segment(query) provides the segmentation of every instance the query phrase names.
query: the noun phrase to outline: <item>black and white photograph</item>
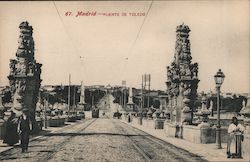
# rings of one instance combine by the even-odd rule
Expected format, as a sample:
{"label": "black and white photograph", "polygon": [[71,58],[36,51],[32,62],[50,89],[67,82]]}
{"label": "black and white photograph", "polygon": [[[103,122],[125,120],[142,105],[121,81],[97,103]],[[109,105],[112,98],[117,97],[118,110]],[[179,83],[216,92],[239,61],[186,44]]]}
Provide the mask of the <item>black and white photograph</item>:
{"label": "black and white photograph", "polygon": [[250,6],[250,0],[184,0],[108,1],[0,1],[0,161],[7,162],[153,162],[250,162]]}

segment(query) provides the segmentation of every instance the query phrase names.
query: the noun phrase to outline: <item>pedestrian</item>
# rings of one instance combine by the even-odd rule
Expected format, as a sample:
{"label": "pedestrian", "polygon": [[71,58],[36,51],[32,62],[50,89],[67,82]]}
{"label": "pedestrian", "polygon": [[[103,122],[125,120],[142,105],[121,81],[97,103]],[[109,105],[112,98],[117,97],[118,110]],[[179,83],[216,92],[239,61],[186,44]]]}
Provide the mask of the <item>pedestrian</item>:
{"label": "pedestrian", "polygon": [[232,118],[232,123],[230,124],[228,129],[229,137],[227,144],[227,158],[241,157],[241,141],[243,140],[243,136],[242,133],[244,132],[245,128],[239,122],[238,124],[238,119],[235,117]]}
{"label": "pedestrian", "polygon": [[6,133],[5,137],[3,141],[3,143],[7,143],[8,145],[12,146],[17,143],[19,142],[19,136],[17,131],[18,123],[16,116],[16,115],[13,111],[12,109],[10,112],[11,114],[9,118],[7,119],[6,124]]}
{"label": "pedestrian", "polygon": [[27,152],[28,150],[29,138],[31,130],[31,123],[29,115],[29,110],[26,108],[23,109],[23,114],[21,115],[19,119],[18,129],[19,135],[20,133],[21,143],[22,153]]}

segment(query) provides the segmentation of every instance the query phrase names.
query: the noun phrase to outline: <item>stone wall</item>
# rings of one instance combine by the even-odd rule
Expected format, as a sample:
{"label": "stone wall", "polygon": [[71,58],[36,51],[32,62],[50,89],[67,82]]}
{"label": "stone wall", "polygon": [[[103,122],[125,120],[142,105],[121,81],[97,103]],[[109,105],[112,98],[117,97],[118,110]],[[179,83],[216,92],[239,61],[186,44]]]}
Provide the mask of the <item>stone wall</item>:
{"label": "stone wall", "polygon": [[172,123],[166,122],[164,124],[164,130],[166,134],[167,137],[175,137],[176,129],[176,125]]}
{"label": "stone wall", "polygon": [[201,127],[190,125],[184,125],[183,128],[183,139],[196,143],[204,143],[202,144],[211,143],[215,143],[216,139],[216,133],[215,128],[211,127]]}
{"label": "stone wall", "polygon": [[227,143],[228,139],[229,139],[229,135],[227,131],[228,131],[228,127],[221,127],[221,142],[223,143]]}
{"label": "stone wall", "polygon": [[[223,126],[227,127],[231,124],[232,120],[231,118],[227,119],[220,119],[220,123],[222,127]],[[209,123],[213,125],[216,125],[217,123],[217,119],[213,118],[211,118],[213,119],[209,118]],[[239,123],[244,124],[243,119],[238,119]]]}
{"label": "stone wall", "polygon": [[196,143],[201,143],[201,132],[199,127],[197,126],[188,125],[184,125],[183,128],[183,139]]}
{"label": "stone wall", "polygon": [[145,127],[154,129],[154,120],[152,119],[143,119],[142,124],[143,122],[143,126],[145,126]]}
{"label": "stone wall", "polygon": [[[178,128],[177,128],[176,124],[165,122],[164,129],[165,132],[167,137],[175,137],[177,136],[194,143],[200,143],[204,144],[211,143],[215,143],[216,141],[216,127],[202,127],[191,125],[183,125],[182,127]],[[227,127],[222,127],[221,130],[221,139],[222,143],[227,143],[228,138],[229,136],[227,132]]]}

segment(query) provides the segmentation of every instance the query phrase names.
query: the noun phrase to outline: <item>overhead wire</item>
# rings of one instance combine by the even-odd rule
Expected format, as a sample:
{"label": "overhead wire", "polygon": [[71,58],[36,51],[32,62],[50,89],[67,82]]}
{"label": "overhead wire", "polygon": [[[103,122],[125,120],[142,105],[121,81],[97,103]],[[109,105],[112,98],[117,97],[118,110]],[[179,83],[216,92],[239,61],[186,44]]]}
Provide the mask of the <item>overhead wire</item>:
{"label": "overhead wire", "polygon": [[152,0],[150,4],[146,13],[146,15],[143,20],[141,24],[134,40],[131,46],[130,46],[128,54],[126,58],[125,57],[124,67],[122,67],[126,70],[123,70],[125,74],[122,74],[126,77],[124,78],[127,78],[127,72],[126,68],[127,70],[127,65],[129,60],[134,48],[141,33],[143,27],[145,23],[151,9],[153,4],[153,0]]}
{"label": "overhead wire", "polygon": [[[128,61],[134,48],[141,33],[143,27],[148,16],[153,4],[153,0],[152,0],[150,4],[146,13],[146,15],[143,20],[141,24],[140,25],[139,29],[133,42],[129,49],[129,51],[127,57],[124,58],[122,72],[124,77],[126,78],[127,72],[127,67]],[[72,38],[71,37],[68,31],[61,15],[55,2],[54,0],[53,3],[59,18],[63,26],[65,32],[68,37],[69,38],[72,45],[76,53],[80,53],[77,51],[79,51],[75,45]],[[79,54],[80,64],[82,64],[86,74],[86,71],[87,73],[86,67],[84,63],[85,60],[85,63],[87,58]]]}
{"label": "overhead wire", "polygon": [[[143,26],[146,20],[148,15],[153,3],[153,0],[152,0],[147,11],[146,15],[143,20],[141,25],[140,26],[139,31],[138,31],[135,39],[132,45],[131,46],[130,50],[129,51],[129,55],[130,55],[134,47],[134,46],[136,43],[138,39],[141,32]],[[129,59],[129,56],[128,57]]]}
{"label": "overhead wire", "polygon": [[[77,47],[76,47],[74,42],[67,29],[62,17],[56,4],[54,0],[53,3],[55,8],[60,21],[61,21],[62,24],[65,32],[68,37],[69,38],[72,45],[76,53],[78,54],[80,53]],[[86,76],[86,67],[84,63],[84,60],[86,63],[86,57],[85,57],[81,55],[79,55],[80,64],[83,65],[83,71],[85,71],[84,73]]]}

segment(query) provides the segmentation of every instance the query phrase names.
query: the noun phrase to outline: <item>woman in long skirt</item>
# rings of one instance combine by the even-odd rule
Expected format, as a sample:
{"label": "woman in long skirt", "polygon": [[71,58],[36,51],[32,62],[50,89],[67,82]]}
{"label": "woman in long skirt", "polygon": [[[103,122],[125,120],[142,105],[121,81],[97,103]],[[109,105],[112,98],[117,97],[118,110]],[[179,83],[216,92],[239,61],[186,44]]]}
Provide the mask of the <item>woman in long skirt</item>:
{"label": "woman in long skirt", "polygon": [[[241,155],[241,148],[238,147],[241,147],[241,141],[243,137],[242,133],[243,133],[245,129],[242,125],[238,123],[238,119],[235,117],[232,118],[232,123],[230,124],[228,129],[229,137],[227,144],[227,157],[229,158],[240,157]],[[237,147],[236,145],[237,143]]]}

